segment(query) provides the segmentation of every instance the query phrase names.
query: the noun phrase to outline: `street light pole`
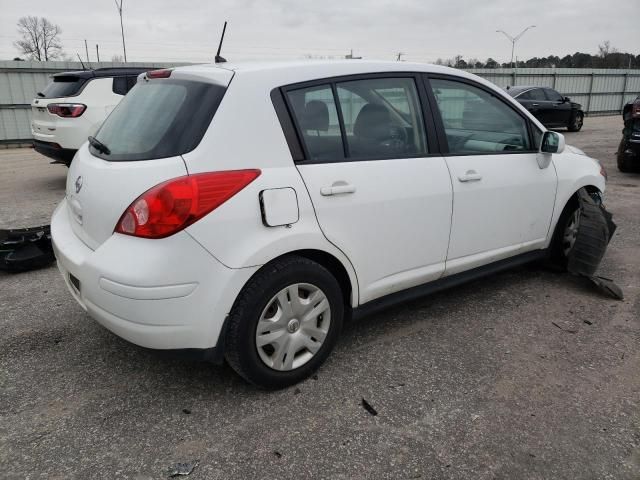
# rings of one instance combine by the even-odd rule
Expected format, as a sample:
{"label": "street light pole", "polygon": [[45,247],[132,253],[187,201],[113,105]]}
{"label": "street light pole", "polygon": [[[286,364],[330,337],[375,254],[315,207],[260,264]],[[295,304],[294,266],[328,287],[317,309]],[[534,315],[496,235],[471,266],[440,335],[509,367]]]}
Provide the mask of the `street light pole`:
{"label": "street light pole", "polygon": [[496,30],[497,33],[501,33],[505,35],[509,40],[512,44],[511,57],[510,61],[512,69],[514,68],[514,58],[515,44],[529,29],[537,27],[534,25],[530,25],[514,37],[502,30]]}
{"label": "street light pole", "polygon": [[124,60],[125,64],[127,62],[126,51],[124,32],[123,28],[122,9],[123,0],[120,0],[120,2],[118,5],[118,0],[114,0],[119,13],[121,26],[121,31],[123,47]]}

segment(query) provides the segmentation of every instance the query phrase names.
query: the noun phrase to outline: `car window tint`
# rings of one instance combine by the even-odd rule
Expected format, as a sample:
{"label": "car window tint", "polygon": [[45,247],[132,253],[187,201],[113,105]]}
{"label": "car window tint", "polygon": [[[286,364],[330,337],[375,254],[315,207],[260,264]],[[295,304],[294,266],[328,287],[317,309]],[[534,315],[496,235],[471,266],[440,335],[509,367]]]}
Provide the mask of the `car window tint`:
{"label": "car window tint", "polygon": [[546,100],[546,98],[542,89],[537,88],[528,91],[530,101],[531,100],[535,100],[542,101]]}
{"label": "car window tint", "polygon": [[312,160],[335,160],[344,158],[344,151],[337,111],[331,86],[327,85],[322,85],[297,90],[289,91],[287,95],[309,157]]}
{"label": "car window tint", "polygon": [[109,161],[126,161],[158,159],[185,154],[196,147],[206,132],[226,90],[225,87],[202,82],[168,79],[160,79],[146,81],[136,85],[118,104],[99,129],[94,137],[109,148],[110,153],[103,153],[90,146],[92,154]]}
{"label": "car window tint", "polygon": [[53,77],[51,82],[42,90],[40,97],[47,98],[62,98],[77,95],[88,80],[86,79],[72,76],[62,75]]}
{"label": "car window tint", "polygon": [[563,98],[559,93],[554,90],[545,87],[544,92],[548,100],[556,102],[562,102]]}
{"label": "car window tint", "polygon": [[432,79],[430,82],[443,122],[450,153],[457,154],[490,153],[530,150],[526,121],[510,107],[493,95],[477,87],[464,83],[450,80]]}
{"label": "car window tint", "polygon": [[379,158],[403,158],[427,153],[426,134],[414,78],[378,78],[337,83],[337,92],[343,117],[348,146],[349,157],[356,159]]}
{"label": "car window tint", "polygon": [[126,77],[115,77],[113,78],[112,89],[113,93],[120,95],[126,95],[127,91],[127,81]]}

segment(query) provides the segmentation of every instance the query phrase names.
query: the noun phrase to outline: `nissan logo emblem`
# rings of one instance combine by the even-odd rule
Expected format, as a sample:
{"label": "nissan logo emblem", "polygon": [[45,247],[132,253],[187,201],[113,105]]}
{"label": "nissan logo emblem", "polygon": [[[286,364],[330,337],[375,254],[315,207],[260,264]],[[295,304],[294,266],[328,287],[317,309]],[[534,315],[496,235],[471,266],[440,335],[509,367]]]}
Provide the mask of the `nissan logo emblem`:
{"label": "nissan logo emblem", "polygon": [[82,188],[83,182],[82,176],[78,176],[78,177],[75,182],[75,190],[76,194],[78,194]]}

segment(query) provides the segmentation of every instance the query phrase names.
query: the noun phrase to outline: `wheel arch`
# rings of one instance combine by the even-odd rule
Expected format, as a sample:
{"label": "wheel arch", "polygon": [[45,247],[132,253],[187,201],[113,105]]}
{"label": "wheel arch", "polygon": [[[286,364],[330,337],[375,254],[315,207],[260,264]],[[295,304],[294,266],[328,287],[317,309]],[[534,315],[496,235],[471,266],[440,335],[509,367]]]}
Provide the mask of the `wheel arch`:
{"label": "wheel arch", "polygon": [[597,193],[602,194],[603,190],[592,181],[585,181],[578,187],[572,188],[571,193],[557,200],[558,206],[562,205],[562,208],[555,209],[553,217],[553,221],[550,229],[550,233],[548,236],[547,247],[549,247],[556,233],[559,220],[567,210],[570,207],[578,203],[578,193],[580,189],[585,188],[588,193]]}

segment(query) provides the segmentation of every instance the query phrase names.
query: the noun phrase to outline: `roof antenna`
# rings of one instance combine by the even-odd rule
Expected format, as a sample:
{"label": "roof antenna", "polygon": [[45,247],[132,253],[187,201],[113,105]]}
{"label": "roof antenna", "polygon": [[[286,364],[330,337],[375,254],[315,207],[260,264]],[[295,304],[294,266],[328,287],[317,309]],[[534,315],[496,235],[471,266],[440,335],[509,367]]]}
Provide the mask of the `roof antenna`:
{"label": "roof antenna", "polygon": [[77,54],[78,58],[82,66],[83,71],[87,70],[86,69],[86,68],[78,52]]}
{"label": "roof antenna", "polygon": [[224,22],[223,30],[219,44],[216,56],[215,57],[215,63],[225,63],[226,59],[220,56],[222,46],[226,29],[227,25],[227,21]]}

